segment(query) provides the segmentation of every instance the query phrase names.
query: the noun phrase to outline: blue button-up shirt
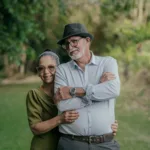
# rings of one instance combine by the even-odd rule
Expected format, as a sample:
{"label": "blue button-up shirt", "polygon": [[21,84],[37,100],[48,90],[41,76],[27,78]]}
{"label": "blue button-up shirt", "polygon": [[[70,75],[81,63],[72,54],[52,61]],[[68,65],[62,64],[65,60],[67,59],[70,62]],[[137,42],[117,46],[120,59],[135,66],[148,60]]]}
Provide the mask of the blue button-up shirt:
{"label": "blue button-up shirt", "polygon": [[[59,112],[60,113],[67,110],[71,110],[76,109],[79,113],[79,118],[74,122],[70,124],[61,124],[59,127],[59,131],[64,134],[83,135],[100,135],[112,132],[111,124],[114,123],[115,117],[114,109],[115,105],[115,98],[119,95],[120,91],[120,82],[118,72],[118,67],[117,63],[115,59],[111,57],[103,57],[92,55],[90,63],[85,66],[84,72],[73,60],[67,63],[61,64],[57,69],[55,79],[55,93],[59,87],[64,86],[76,87],[80,87],[85,88],[86,94],[83,98],[77,97],[66,100],[61,101],[57,104]],[[113,80],[100,83],[100,79],[104,72],[110,72],[114,74],[116,78]]]}

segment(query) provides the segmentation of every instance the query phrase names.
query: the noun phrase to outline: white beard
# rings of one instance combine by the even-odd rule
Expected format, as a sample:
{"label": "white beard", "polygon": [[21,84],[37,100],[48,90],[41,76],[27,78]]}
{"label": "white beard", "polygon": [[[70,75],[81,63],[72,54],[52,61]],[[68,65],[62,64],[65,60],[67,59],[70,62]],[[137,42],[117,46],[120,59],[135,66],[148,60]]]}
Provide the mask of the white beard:
{"label": "white beard", "polygon": [[72,60],[76,60],[82,57],[82,53],[81,52],[76,55],[71,56],[69,55],[70,56]]}
{"label": "white beard", "polygon": [[70,56],[72,60],[78,60],[79,59],[84,55],[85,51],[85,47],[84,47],[81,52],[80,52],[77,54],[75,54],[71,56],[69,52],[69,56]]}

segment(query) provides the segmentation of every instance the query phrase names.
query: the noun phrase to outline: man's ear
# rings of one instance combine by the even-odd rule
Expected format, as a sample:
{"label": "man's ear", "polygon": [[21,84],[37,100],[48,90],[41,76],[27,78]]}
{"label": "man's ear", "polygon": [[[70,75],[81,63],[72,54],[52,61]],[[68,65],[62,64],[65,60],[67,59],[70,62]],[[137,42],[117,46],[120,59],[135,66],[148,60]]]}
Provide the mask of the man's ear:
{"label": "man's ear", "polygon": [[86,37],[86,41],[88,42],[92,42],[91,41],[90,37]]}

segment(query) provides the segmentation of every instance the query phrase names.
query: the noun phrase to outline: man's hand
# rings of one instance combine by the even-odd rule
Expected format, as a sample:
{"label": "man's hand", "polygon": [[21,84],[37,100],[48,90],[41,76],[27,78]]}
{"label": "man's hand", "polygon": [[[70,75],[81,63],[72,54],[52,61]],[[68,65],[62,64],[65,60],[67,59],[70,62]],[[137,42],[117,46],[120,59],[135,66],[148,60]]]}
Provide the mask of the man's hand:
{"label": "man's hand", "polygon": [[114,80],[116,78],[115,75],[109,72],[105,72],[105,74],[104,72],[100,79],[100,83],[102,83],[110,80]]}
{"label": "man's hand", "polygon": [[118,127],[118,123],[116,119],[115,121],[116,122],[112,124],[111,127],[113,131],[113,135],[115,136],[117,132]]}

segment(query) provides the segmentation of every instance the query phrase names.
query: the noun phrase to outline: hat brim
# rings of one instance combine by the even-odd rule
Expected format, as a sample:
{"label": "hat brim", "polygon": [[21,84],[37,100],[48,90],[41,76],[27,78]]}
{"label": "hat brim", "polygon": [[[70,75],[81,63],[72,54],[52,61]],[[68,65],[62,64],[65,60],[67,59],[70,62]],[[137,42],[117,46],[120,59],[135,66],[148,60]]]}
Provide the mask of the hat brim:
{"label": "hat brim", "polygon": [[90,38],[92,41],[94,37],[90,34],[88,33],[74,33],[76,34],[72,34],[63,38],[56,43],[60,45],[61,45],[66,41],[64,40],[72,36],[77,36],[86,37],[90,37]]}

